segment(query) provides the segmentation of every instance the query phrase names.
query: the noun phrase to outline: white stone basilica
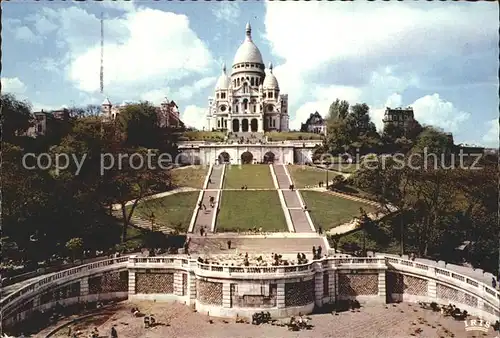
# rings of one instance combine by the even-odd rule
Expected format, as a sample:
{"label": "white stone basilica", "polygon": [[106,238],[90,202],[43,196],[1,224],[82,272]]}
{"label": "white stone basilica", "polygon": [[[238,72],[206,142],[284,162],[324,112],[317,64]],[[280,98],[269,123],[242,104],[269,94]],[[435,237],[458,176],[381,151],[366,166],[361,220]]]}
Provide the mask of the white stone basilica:
{"label": "white stone basilica", "polygon": [[261,53],[252,40],[250,24],[246,24],[246,39],[238,49],[233,62],[231,76],[227,75],[225,65],[223,66],[222,73],[217,82],[215,90],[215,98],[209,97],[209,109],[207,117],[207,124],[208,130],[217,130],[231,132],[253,132],[276,131],[289,131],[288,94],[280,94],[278,82],[272,71],[272,63],[266,73]]}

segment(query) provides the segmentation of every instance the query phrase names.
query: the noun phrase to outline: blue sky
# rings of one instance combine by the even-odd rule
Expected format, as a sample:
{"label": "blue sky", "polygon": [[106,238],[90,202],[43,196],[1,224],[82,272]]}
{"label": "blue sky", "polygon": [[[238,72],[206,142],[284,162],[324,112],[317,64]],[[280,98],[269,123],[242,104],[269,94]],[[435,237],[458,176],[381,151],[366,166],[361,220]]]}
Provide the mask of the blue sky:
{"label": "blue sky", "polygon": [[[30,101],[36,110],[101,103],[107,95],[113,103],[143,100],[159,103],[164,97],[175,100],[178,104],[184,121],[191,126],[204,127],[208,95],[212,95],[223,61],[230,68],[236,50],[243,41],[246,21],[251,23],[253,39],[261,51],[266,65],[271,61],[282,92],[289,94],[290,125],[295,128],[316,110],[325,116],[329,105],[335,98],[346,99],[351,103],[364,102],[370,106],[373,120],[380,127],[385,106],[412,106],[418,120],[425,124],[432,124],[454,133],[456,141],[498,147],[498,6],[494,3],[442,2],[249,2],[108,2],[98,4],[94,2],[79,3],[47,2],[3,3],[3,53],[2,92],[11,92]],[[100,15],[102,11],[105,19],[104,94],[99,93],[100,41]]]}

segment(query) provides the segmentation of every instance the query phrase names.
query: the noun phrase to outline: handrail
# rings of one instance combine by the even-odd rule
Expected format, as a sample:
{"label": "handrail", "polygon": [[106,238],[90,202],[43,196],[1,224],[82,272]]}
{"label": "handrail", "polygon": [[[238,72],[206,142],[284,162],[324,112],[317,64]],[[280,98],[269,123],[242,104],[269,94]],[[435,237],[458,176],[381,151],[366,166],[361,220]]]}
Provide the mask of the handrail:
{"label": "handrail", "polygon": [[127,255],[123,257],[119,257],[86,264],[50,274],[11,293],[4,298],[0,300],[0,307],[3,309],[10,305],[11,302],[20,297],[26,294],[33,292],[38,289],[48,284],[61,279],[68,276],[80,274],[89,271],[98,269],[107,266],[127,262],[129,258]]}
{"label": "handrail", "polygon": [[468,276],[446,269],[436,266],[432,266],[409,260],[402,259],[394,257],[390,257],[384,256],[386,261],[391,264],[396,264],[414,268],[425,271],[427,276],[428,271],[434,270],[436,276],[443,277],[449,279],[453,279],[465,283],[469,286],[477,289],[482,290],[494,297],[500,302],[500,292],[486,285],[486,284]]}
{"label": "handrail", "polygon": [[51,274],[19,289],[10,294],[0,301],[0,306],[4,309],[10,306],[15,300],[24,295],[34,292],[44,286],[68,276],[77,275],[104,267],[128,262],[130,268],[137,264],[172,264],[177,267],[188,268],[196,268],[200,270],[218,272],[257,274],[274,273],[283,274],[294,272],[300,272],[313,271],[318,264],[324,268],[335,267],[370,264],[377,265],[399,265],[414,268],[422,272],[424,276],[431,277],[444,278],[444,280],[454,280],[461,284],[465,284],[469,287],[477,290],[477,296],[488,295],[500,303],[500,292],[475,279],[450,270],[413,261],[389,256],[369,257],[348,257],[344,258],[328,257],[312,261],[306,264],[282,266],[233,266],[201,263],[194,259],[190,258],[175,256],[145,257],[131,256],[124,256],[87,264]]}

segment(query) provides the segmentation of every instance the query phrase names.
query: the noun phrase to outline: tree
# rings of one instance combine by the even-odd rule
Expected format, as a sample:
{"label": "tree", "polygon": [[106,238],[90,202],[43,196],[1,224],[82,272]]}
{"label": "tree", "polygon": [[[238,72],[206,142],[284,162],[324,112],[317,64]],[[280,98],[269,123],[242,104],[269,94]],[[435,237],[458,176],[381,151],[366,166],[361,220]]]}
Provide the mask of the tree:
{"label": "tree", "polygon": [[25,133],[33,123],[33,118],[31,112],[31,106],[28,102],[17,100],[13,94],[2,94],[0,98],[2,135],[3,142],[7,142],[14,143],[15,138]]}
{"label": "tree", "polygon": [[453,141],[450,136],[441,130],[433,127],[427,126],[422,131],[417,138],[414,146],[411,152],[415,152],[424,153],[425,150],[429,154],[450,154],[453,149]]}
{"label": "tree", "polygon": [[66,248],[71,254],[72,261],[81,256],[83,252],[83,242],[82,238],[71,238],[70,240],[66,242],[65,246]]}
{"label": "tree", "polygon": [[341,102],[338,98],[330,105],[327,117],[327,120],[332,122],[336,120],[341,120],[346,118],[349,112],[349,104],[347,101],[343,100]]}
{"label": "tree", "polygon": [[[127,238],[127,229],[130,223],[130,220],[139,202],[145,197],[158,192],[168,190],[171,186],[171,176],[170,170],[162,168],[155,162],[150,168],[144,163],[139,162],[148,158],[148,153],[153,153],[153,151],[143,148],[123,148],[113,153],[115,163],[110,169],[104,172],[102,190],[109,198],[111,203],[120,204],[122,212],[122,241],[124,242]],[[127,159],[117,163],[120,156],[124,159]],[[126,204],[130,201],[133,201],[129,208]]]}
{"label": "tree", "polygon": [[100,115],[101,113],[101,105],[89,104],[83,107],[71,107],[69,110],[72,116],[75,117],[81,118],[86,117],[96,117]]}
{"label": "tree", "polygon": [[125,143],[127,147],[133,147],[158,148],[161,138],[161,133],[156,108],[148,102],[142,102],[138,104],[131,104],[124,107],[117,118],[117,127],[125,136]]}

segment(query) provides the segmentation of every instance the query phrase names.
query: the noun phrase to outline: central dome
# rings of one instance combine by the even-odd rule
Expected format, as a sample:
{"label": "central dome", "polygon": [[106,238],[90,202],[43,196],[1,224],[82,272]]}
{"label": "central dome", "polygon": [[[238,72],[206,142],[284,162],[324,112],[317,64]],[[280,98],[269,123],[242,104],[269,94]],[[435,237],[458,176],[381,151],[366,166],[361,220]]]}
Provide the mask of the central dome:
{"label": "central dome", "polygon": [[233,65],[241,63],[256,63],[263,64],[263,61],[261,53],[257,46],[253,43],[251,36],[251,28],[250,24],[246,24],[246,36],[245,40],[242,44],[238,49],[236,53],[234,58]]}

